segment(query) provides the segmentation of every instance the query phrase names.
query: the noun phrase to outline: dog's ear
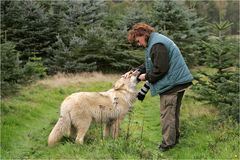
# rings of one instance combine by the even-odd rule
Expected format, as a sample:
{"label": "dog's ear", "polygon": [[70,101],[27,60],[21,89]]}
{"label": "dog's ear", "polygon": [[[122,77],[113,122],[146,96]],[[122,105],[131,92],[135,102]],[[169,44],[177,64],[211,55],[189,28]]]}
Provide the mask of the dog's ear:
{"label": "dog's ear", "polygon": [[123,84],[125,83],[116,82],[113,87],[115,89],[113,90],[118,90],[125,85]]}

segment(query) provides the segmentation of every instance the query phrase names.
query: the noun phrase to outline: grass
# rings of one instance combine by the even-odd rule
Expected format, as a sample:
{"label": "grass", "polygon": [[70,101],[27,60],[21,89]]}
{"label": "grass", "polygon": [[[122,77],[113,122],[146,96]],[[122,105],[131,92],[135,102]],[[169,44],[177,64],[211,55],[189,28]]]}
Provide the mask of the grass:
{"label": "grass", "polygon": [[[112,87],[112,82],[114,82],[118,76],[114,75],[105,75],[106,78],[94,78],[96,75],[91,75],[92,79],[89,83],[89,76],[79,76],[78,80],[72,81],[68,84],[64,81],[64,85],[52,77],[25,88],[17,95],[13,97],[2,99],[1,106],[1,159],[80,159],[78,158],[87,159],[239,159],[239,126],[230,121],[218,122],[218,111],[212,106],[205,105],[200,102],[194,101],[191,96],[193,94],[190,89],[184,97],[181,115],[181,131],[182,135],[179,144],[173,149],[167,152],[162,153],[158,151],[157,146],[161,141],[160,113],[159,108],[159,96],[152,97],[148,94],[143,102],[137,101],[134,105],[134,109],[126,117],[121,127],[121,135],[116,141],[110,138],[102,140],[101,135],[100,125],[94,124],[91,126],[86,136],[84,145],[77,145],[71,139],[65,138],[56,146],[52,148],[47,147],[47,139],[50,132],[58,119],[59,111],[59,107],[63,99],[68,95],[74,92],[83,91],[105,91]],[[71,77],[63,77],[68,81],[75,76]]]}

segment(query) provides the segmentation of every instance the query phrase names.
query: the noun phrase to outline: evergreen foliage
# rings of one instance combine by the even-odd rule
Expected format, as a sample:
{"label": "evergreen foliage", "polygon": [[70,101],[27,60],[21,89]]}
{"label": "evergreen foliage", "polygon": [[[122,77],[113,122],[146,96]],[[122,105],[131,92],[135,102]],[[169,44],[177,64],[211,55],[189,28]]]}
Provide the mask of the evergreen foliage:
{"label": "evergreen foliage", "polygon": [[[48,52],[50,56],[50,59],[46,59],[45,62],[49,69],[49,73],[64,72],[74,72],[91,71],[96,70],[96,61],[98,62],[103,59],[109,58],[103,55],[99,56],[102,52],[97,55],[93,55],[99,52],[103,47],[104,43],[100,42],[107,39],[101,35],[98,38],[99,33],[103,30],[100,25],[103,19],[105,13],[103,10],[105,6],[104,1],[72,1],[66,4],[67,9],[63,18],[63,28],[64,32],[63,32],[57,36],[57,42],[51,47],[49,47]],[[93,39],[89,39],[90,36]],[[93,60],[88,60],[92,58]],[[96,34],[93,32],[97,32]]]}
{"label": "evergreen foliage", "polygon": [[15,44],[12,42],[6,42],[1,44],[1,96],[6,96],[13,93],[16,93],[20,87],[20,85],[29,83],[36,79],[44,77],[46,74],[46,67],[43,66],[41,59],[35,56],[30,58],[29,59],[26,64],[22,65],[22,62],[19,57],[20,57],[21,53],[15,49]]}
{"label": "evergreen foliage", "polygon": [[[240,104],[239,95],[239,87],[240,89],[239,82],[240,73],[239,75],[239,69],[235,70],[237,71],[228,71],[220,73],[218,72],[213,75],[205,75],[204,73],[200,73],[203,75],[195,78],[197,78],[199,83],[195,86],[194,85],[194,89],[200,96],[195,99],[199,100],[203,100],[215,105],[219,108],[223,119],[226,119],[230,117],[237,121],[238,122],[240,122],[239,115],[239,102]],[[208,77],[208,81],[205,81],[200,78],[204,75]]]}
{"label": "evergreen foliage", "polygon": [[[51,71],[49,70],[50,73],[63,72],[69,72],[73,73],[85,71],[99,71],[110,72],[113,70],[117,71],[121,71],[129,69],[139,62],[135,60],[136,58],[132,55],[128,55],[128,53],[117,49],[119,45],[113,45],[119,42],[115,41],[110,41],[105,37],[112,36],[108,32],[104,31],[100,26],[99,28],[95,27],[86,31],[86,37],[79,37],[75,36],[70,40],[69,44],[65,44],[59,36],[58,40],[53,47],[49,51],[53,56],[49,62]],[[95,31],[98,30],[98,32]]]}
{"label": "evergreen foliage", "polygon": [[175,1],[164,0],[162,1],[154,1],[152,12],[152,17],[151,21],[153,25],[157,31],[170,37],[179,47],[188,65],[195,65],[201,63],[202,56],[201,52],[203,49],[200,39],[202,40],[206,39],[208,34],[204,19],[198,17],[194,9],[189,9],[179,4]]}
{"label": "evergreen foliage", "polygon": [[1,96],[5,96],[10,93],[13,92],[18,89],[19,85],[18,85],[21,81],[23,78],[23,74],[22,76],[23,70],[20,68],[19,53],[16,49],[15,51],[15,47],[14,43],[8,42],[7,43],[1,44]]}
{"label": "evergreen foliage", "polygon": [[239,1],[232,0],[226,1],[205,1],[207,0],[198,1],[186,0],[185,3],[187,6],[192,7],[196,9],[197,13],[200,17],[206,17],[208,22],[211,23],[218,22],[221,18],[221,20],[224,19],[234,24],[232,26],[231,24],[230,32],[227,33],[230,34],[228,33],[235,35],[239,34]]}
{"label": "evergreen foliage", "polygon": [[[234,7],[234,13],[227,8],[225,17],[231,17],[234,24],[222,22],[213,24],[211,29],[217,36],[210,36],[209,41],[205,38],[210,35],[206,30],[205,19],[200,17],[207,17],[205,13],[212,18],[207,21],[217,21],[220,17],[224,18],[223,14],[216,14],[219,10],[215,2],[206,2],[209,6],[204,6],[205,2],[186,2],[189,3],[187,8],[183,6],[184,2],[172,1],[167,0],[161,1],[133,1],[117,2],[100,0],[80,1],[11,1],[3,0],[1,3],[1,24],[2,66],[1,70],[2,76],[2,89],[11,87],[16,88],[20,84],[29,82],[36,78],[40,78],[46,75],[46,68],[49,75],[59,72],[74,73],[88,71],[124,72],[143,63],[144,61],[143,50],[131,45],[127,42],[127,30],[134,24],[140,22],[146,22],[153,26],[156,30],[173,39],[180,49],[188,64],[195,66],[199,64],[204,65],[218,69],[218,74],[225,74],[226,68],[236,68],[238,61],[238,52],[234,40],[224,37],[230,31],[224,29],[230,26],[237,26],[234,21],[238,16],[236,15],[238,10]],[[236,80],[235,71],[225,78],[227,82]],[[229,8],[238,3],[228,2],[226,7]],[[221,33],[212,29],[221,27]],[[211,77],[208,78],[214,83],[215,79]],[[236,27],[233,32],[237,32]]]}
{"label": "evergreen foliage", "polygon": [[151,21],[150,17],[150,13],[147,9],[145,2],[141,3],[142,2],[134,2],[132,5],[127,8],[125,12],[126,12],[123,16],[123,18],[121,22],[120,20],[121,26],[128,28],[126,29],[130,29],[134,24],[141,22],[150,23]]}
{"label": "evergreen foliage", "polygon": [[21,52],[20,58],[23,62],[27,62],[28,58],[33,56],[32,53],[35,52],[40,52],[41,56],[45,56],[47,54],[42,50],[49,46],[55,39],[56,34],[52,29],[50,30],[48,25],[49,20],[44,11],[42,7],[37,2],[33,1],[3,1],[1,4],[2,12],[1,16],[3,25],[1,25],[2,34],[5,33],[5,39],[16,43],[16,49]]}
{"label": "evergreen foliage", "polygon": [[42,58],[41,57],[37,57],[36,54],[38,53],[33,53],[34,56],[29,58],[29,59],[25,65],[24,65],[23,69],[23,73],[24,77],[27,77],[28,79],[28,80],[24,82],[31,82],[37,79],[44,78],[46,76],[46,72],[47,68],[43,65],[42,60]]}
{"label": "evergreen foliage", "polygon": [[[62,33],[62,34],[58,36],[58,41],[47,50],[51,58],[46,60],[45,62],[48,66],[50,74],[58,72],[69,72],[96,71],[102,71],[106,72],[119,71],[125,71],[139,64],[139,59],[135,55],[127,54],[130,52],[125,50],[130,46],[126,41],[127,29],[125,25],[120,26],[113,28],[108,28],[108,25],[113,22],[106,15],[106,4],[102,1],[98,1],[96,4],[91,1],[77,1],[71,3],[76,3],[79,5],[69,4],[65,17],[65,23],[67,31],[67,34]],[[105,18],[110,21],[104,22]]]}
{"label": "evergreen foliage", "polygon": [[84,36],[85,34],[85,30],[86,30],[95,26],[100,26],[103,21],[103,20],[106,15],[106,13],[105,9],[106,5],[104,1],[100,0],[101,1],[95,0],[92,0],[88,1],[75,1],[65,2],[65,4],[66,10],[64,14],[63,21],[64,32],[61,32],[61,36],[65,37],[65,36],[69,38],[63,41],[70,41],[70,40],[74,35],[79,36]]}
{"label": "evergreen foliage", "polygon": [[[238,54],[239,48],[237,42],[226,38],[226,36],[223,36],[223,32],[229,28],[230,24],[227,22],[221,22],[217,24],[212,24],[213,30],[218,30],[217,37],[214,39],[212,39],[208,42],[203,42],[206,46],[207,50],[206,55],[206,64],[211,67],[217,69],[216,73],[209,75],[205,73],[201,73],[196,77],[199,83],[193,89],[200,95],[198,99],[206,101],[217,106],[220,110],[224,118],[230,117],[240,123],[239,114],[239,102],[240,104],[239,93],[240,89],[239,82],[239,77]],[[202,76],[207,76],[209,80],[203,80]]]}

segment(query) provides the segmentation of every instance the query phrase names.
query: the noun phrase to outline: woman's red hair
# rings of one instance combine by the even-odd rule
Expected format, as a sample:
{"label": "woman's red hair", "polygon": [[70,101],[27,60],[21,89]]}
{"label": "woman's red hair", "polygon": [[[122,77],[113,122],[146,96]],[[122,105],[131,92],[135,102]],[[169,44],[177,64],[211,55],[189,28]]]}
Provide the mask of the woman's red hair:
{"label": "woman's red hair", "polygon": [[128,40],[130,43],[134,42],[136,37],[141,36],[146,36],[147,40],[148,39],[151,33],[155,31],[154,28],[149,25],[145,23],[141,23],[143,22],[139,23],[138,23],[132,26],[132,27],[128,32]]}

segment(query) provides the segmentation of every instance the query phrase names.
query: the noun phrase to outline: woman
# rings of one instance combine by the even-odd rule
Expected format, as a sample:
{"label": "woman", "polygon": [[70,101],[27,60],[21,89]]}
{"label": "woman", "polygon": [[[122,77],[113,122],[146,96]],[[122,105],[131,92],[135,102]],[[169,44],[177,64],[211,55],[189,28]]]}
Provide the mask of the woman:
{"label": "woman", "polygon": [[[174,42],[167,37],[154,31],[154,28],[144,23],[136,23],[128,32],[128,41],[131,43],[136,43],[140,47],[145,47],[145,64],[137,68],[141,73],[139,77],[140,80],[150,82],[145,84],[145,87],[150,86],[151,96],[160,95],[160,114],[162,129],[162,142],[159,146],[160,151],[165,151],[175,146],[179,141],[180,134],[179,127],[179,117],[180,111],[181,101],[183,97],[185,89],[191,85],[193,78],[183,58],[179,49]],[[142,92],[138,96],[139,100],[143,100]]]}

